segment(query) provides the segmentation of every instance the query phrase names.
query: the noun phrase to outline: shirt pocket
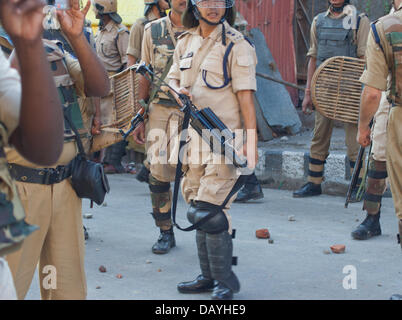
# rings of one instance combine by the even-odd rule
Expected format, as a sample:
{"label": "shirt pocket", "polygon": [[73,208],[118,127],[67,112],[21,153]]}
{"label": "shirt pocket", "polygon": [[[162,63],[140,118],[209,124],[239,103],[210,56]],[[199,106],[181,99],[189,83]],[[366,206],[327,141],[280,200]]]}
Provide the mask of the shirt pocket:
{"label": "shirt pocket", "polygon": [[[225,81],[224,73],[223,70],[222,66],[223,62],[221,60],[217,59],[206,59],[203,63],[201,67],[203,80],[202,83],[203,86],[212,87],[212,89],[217,89],[224,85]],[[226,76],[229,77],[229,75]]]}
{"label": "shirt pocket", "polygon": [[180,76],[180,85],[183,87],[189,87],[192,85],[193,73],[196,71],[192,69],[193,59],[193,55],[187,55],[182,58],[181,58],[179,62]]}
{"label": "shirt pocket", "polygon": [[114,43],[106,42],[102,43],[101,44],[101,51],[105,58],[116,58],[119,54],[119,53]]}

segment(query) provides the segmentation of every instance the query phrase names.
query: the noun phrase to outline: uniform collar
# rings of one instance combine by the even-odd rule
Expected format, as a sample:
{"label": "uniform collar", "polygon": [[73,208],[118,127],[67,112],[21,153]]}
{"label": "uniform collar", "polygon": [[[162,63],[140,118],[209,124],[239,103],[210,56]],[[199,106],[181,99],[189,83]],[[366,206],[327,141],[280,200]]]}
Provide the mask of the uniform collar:
{"label": "uniform collar", "polygon": [[[207,38],[217,41],[221,40],[222,34],[222,24],[220,24],[215,27],[215,28],[209,35]],[[199,25],[198,27],[190,29],[188,32],[192,34],[198,35],[201,36],[201,32],[200,27]],[[226,22],[228,21],[225,20],[223,23],[225,26],[225,30],[227,30],[232,27]]]}
{"label": "uniform collar", "polygon": [[103,28],[103,29],[109,32],[112,30],[116,23],[112,20]]}

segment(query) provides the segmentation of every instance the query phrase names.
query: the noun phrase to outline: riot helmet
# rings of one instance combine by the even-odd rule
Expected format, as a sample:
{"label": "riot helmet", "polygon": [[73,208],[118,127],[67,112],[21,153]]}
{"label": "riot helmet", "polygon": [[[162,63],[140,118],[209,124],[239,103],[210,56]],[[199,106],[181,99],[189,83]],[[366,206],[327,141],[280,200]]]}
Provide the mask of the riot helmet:
{"label": "riot helmet", "polygon": [[121,16],[117,13],[117,0],[93,0],[94,9],[95,13],[100,15],[101,16],[106,14],[109,15],[112,20],[118,24],[119,24],[123,21],[122,20]]}
{"label": "riot helmet", "polygon": [[145,4],[144,11],[144,16],[146,17],[152,8],[152,6],[156,6],[158,10],[161,17],[167,16],[166,15],[166,13],[164,9],[162,9],[159,3],[162,1],[167,3],[170,9],[170,0],[144,0],[144,6]]}
{"label": "riot helmet", "polygon": [[[190,28],[198,26],[200,19],[211,25],[217,25],[222,23],[226,20],[232,27],[234,23],[236,16],[236,10],[234,4],[234,0],[188,0],[187,8],[182,17],[182,23],[186,28]],[[219,22],[215,23],[208,20],[202,16],[198,8],[224,8],[226,9],[225,13]]]}

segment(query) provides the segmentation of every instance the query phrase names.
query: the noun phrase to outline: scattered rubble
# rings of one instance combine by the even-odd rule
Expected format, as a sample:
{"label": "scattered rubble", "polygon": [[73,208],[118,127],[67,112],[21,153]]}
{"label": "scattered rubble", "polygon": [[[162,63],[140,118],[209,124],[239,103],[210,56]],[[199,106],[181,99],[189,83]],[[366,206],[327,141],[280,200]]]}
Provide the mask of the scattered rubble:
{"label": "scattered rubble", "polygon": [[259,229],[257,230],[256,231],[256,237],[262,239],[268,239],[270,238],[270,234],[268,230],[269,229]]}
{"label": "scattered rubble", "polygon": [[288,215],[288,221],[296,221],[296,220],[294,215],[290,215],[289,217]]}
{"label": "scattered rubble", "polygon": [[122,274],[118,274],[117,273],[116,278],[120,279],[123,278]]}
{"label": "scattered rubble", "polygon": [[346,246],[341,244],[337,244],[339,245],[334,245],[330,247],[331,251],[334,253],[344,253],[345,251]]}
{"label": "scattered rubble", "polygon": [[101,265],[99,268],[99,271],[103,273],[105,273],[107,271],[105,267],[106,266]]}
{"label": "scattered rubble", "polygon": [[84,213],[83,216],[83,218],[88,219],[92,219],[93,218],[93,214],[91,213]]}
{"label": "scattered rubble", "polygon": [[271,244],[275,243],[274,242],[274,240],[272,239],[268,239],[268,243]]}

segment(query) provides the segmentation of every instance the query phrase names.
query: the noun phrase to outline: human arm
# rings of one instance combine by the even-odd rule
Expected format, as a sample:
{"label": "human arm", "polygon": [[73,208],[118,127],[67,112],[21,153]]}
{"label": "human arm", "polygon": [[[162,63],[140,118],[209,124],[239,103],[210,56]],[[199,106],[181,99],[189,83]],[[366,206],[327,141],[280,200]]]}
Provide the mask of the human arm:
{"label": "human arm", "polygon": [[99,97],[92,97],[92,102],[95,108],[95,112],[94,117],[92,123],[91,134],[94,135],[99,135],[101,132],[101,124],[102,126],[101,119],[100,99]]}
{"label": "human arm", "polygon": [[239,101],[240,109],[244,124],[244,128],[246,131],[246,142],[243,146],[243,153],[247,158],[247,164],[250,169],[254,169],[258,161],[258,150],[257,146],[258,140],[256,120],[256,116],[254,102],[254,92],[251,90],[241,90],[236,93],[238,101]]}
{"label": "human arm", "polygon": [[366,54],[366,68],[360,80],[365,86],[362,93],[359,118],[357,141],[364,147],[368,146],[371,141],[370,135],[371,131],[370,127],[370,123],[375,114],[378,109],[381,98],[382,92],[387,89],[387,79],[389,71],[386,59],[385,58],[385,53],[381,50],[376,42],[371,31],[368,38]]}
{"label": "human arm", "polygon": [[362,93],[360,110],[359,119],[357,141],[362,147],[367,147],[371,142],[371,134],[370,123],[378,109],[382,94],[382,91],[373,87],[365,86]]}
{"label": "human arm", "polygon": [[[42,165],[50,165],[56,162],[61,152],[63,144],[63,117],[61,108],[56,108],[55,105],[59,105],[59,98],[45,53],[42,42],[43,2],[38,0],[26,0],[12,1],[0,0],[0,17],[3,26],[15,45],[15,58],[19,60],[18,68],[21,76],[21,87],[22,91],[21,100],[14,100],[4,108],[20,109],[18,126],[9,128],[10,137],[9,141],[17,149],[20,154],[30,161]],[[14,132],[10,133],[15,127]]]}
{"label": "human arm", "polygon": [[86,39],[83,30],[85,18],[92,2],[88,1],[85,7],[81,11],[79,7],[79,0],[70,0],[70,10],[58,10],[57,14],[62,30],[66,35],[71,44],[80,64],[85,85],[85,96],[96,96],[100,97],[105,96],[110,92],[110,82],[106,70],[94,51]]}

